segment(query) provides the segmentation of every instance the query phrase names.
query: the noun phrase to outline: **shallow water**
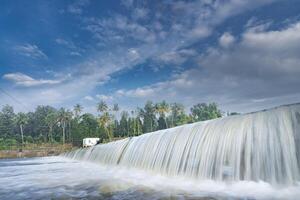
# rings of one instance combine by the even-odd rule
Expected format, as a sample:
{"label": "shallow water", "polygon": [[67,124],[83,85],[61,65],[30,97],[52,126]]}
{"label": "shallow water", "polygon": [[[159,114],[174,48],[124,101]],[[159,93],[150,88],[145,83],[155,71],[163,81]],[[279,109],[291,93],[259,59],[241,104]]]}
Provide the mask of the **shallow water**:
{"label": "shallow water", "polygon": [[300,184],[283,188],[281,187],[275,188],[264,182],[247,182],[243,181],[237,182],[227,182],[203,181],[199,182],[182,178],[170,178],[135,170],[130,170],[123,168],[107,167],[87,162],[81,162],[59,157],[46,157],[44,158],[16,159],[0,160],[0,199],[197,199],[246,200],[285,199],[296,200],[300,198]]}

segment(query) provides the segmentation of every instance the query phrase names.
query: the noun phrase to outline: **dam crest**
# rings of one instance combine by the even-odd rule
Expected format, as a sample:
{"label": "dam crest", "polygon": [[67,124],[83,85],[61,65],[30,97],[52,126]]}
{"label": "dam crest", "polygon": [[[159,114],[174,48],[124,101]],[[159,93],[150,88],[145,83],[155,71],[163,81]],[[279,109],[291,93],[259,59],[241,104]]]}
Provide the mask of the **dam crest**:
{"label": "dam crest", "polygon": [[168,129],[156,131],[138,136],[104,144],[97,145],[93,147],[72,151],[63,155],[69,158],[97,162],[103,165],[114,166],[118,166],[149,171],[163,175],[170,176],[180,176],[200,180],[233,181],[262,181],[267,182],[273,185],[289,185],[294,184],[300,180],[300,104],[292,104],[261,111],[245,114],[232,116],[184,125]]}

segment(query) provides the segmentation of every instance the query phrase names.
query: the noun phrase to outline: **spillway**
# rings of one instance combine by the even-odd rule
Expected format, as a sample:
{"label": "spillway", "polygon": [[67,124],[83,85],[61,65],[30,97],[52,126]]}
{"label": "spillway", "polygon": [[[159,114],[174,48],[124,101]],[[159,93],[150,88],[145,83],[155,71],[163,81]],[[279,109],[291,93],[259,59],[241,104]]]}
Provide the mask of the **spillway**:
{"label": "spillway", "polygon": [[290,185],[300,181],[300,104],[293,104],[253,113],[232,116],[180,126],[173,128],[157,131],[139,136],[99,145],[66,153],[65,156],[74,159],[98,162],[104,165],[120,166],[129,168],[140,169],[168,176],[183,177],[200,180],[233,181],[262,181],[267,182],[273,185]]}

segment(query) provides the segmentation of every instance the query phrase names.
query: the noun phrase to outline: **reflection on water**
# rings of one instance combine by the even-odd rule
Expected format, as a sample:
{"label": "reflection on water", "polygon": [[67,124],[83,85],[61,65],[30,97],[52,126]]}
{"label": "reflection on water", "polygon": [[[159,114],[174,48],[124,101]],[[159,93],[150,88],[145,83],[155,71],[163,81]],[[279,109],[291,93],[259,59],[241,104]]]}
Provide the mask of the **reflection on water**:
{"label": "reflection on water", "polygon": [[153,174],[147,174],[141,171],[135,171],[117,168],[106,167],[95,164],[84,162],[79,162],[58,157],[49,157],[45,158],[18,159],[0,160],[0,199],[206,199],[220,199],[224,200],[235,199],[243,200],[264,199],[290,199],[295,200],[300,198],[300,185],[286,188],[274,188],[264,182],[231,182],[225,183],[210,181],[197,182],[178,178],[169,178],[160,176]]}

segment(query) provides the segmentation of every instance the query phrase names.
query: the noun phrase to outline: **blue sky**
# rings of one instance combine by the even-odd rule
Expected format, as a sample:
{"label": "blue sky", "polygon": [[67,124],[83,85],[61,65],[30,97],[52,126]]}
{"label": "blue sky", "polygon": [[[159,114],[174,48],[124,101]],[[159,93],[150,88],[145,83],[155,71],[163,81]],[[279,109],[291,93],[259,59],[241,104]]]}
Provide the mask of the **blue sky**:
{"label": "blue sky", "polygon": [[15,106],[17,111],[31,110],[38,105],[47,104],[58,108],[62,106],[70,108],[77,103],[82,104],[87,112],[96,112],[96,102],[104,100],[110,104],[117,103],[124,109],[130,109],[143,105],[146,100],[180,102],[188,107],[199,102],[217,102],[224,111],[247,112],[288,103],[300,102],[300,1],[296,0],[281,1],[271,0],[214,0],[184,1],[162,0],[158,1],[112,0],[72,0],[66,1],[59,0],[43,1],[3,0],[0,6],[0,88],[23,103],[20,104],[4,93],[0,91],[0,105],[9,104]]}

